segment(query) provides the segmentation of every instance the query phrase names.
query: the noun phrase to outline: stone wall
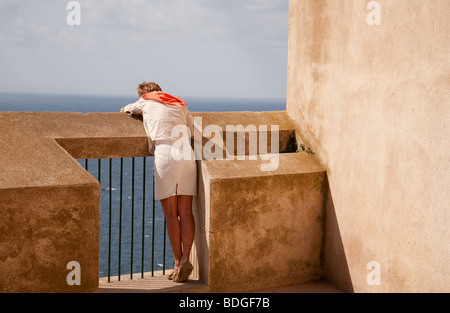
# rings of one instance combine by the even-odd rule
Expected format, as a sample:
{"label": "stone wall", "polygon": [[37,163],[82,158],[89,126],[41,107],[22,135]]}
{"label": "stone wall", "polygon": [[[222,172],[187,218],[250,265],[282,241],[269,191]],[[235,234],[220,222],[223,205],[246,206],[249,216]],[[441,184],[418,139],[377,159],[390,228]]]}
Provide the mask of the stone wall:
{"label": "stone wall", "polygon": [[[449,189],[450,117],[449,95],[450,77],[450,8],[448,0],[383,0],[370,2],[365,0],[290,0],[287,112],[298,123],[304,138],[327,170],[329,189],[327,212],[325,263],[326,278],[342,289],[359,292],[419,292],[450,291]],[[374,14],[381,18],[374,25]]]}
{"label": "stone wall", "polygon": [[[100,184],[73,158],[103,158],[149,156],[146,134],[141,120],[123,113],[112,113],[0,112],[0,162],[2,169],[0,182],[0,292],[98,292],[99,260],[99,222]],[[267,144],[263,151],[272,151],[272,139],[279,138],[276,167],[270,171],[261,171],[262,166],[272,162],[258,154],[253,161],[248,154],[250,149],[242,149],[244,160],[239,160],[237,156],[222,160],[198,160],[199,194],[194,199],[194,213],[196,221],[195,252],[192,256],[196,274],[202,281],[208,284],[208,290],[218,292],[227,291],[240,292],[306,282],[318,279],[323,275],[323,244],[325,170],[313,155],[304,152],[296,153],[295,138],[298,132],[286,111],[270,112],[236,112],[194,113],[195,117],[201,118],[203,128],[213,124],[225,131],[227,125],[257,126],[264,125],[269,129],[274,124],[278,130],[262,141],[258,134],[257,150]],[[237,140],[239,135],[230,131],[204,138],[199,146],[209,139],[216,142],[218,151],[234,155],[239,149],[228,147],[227,135]],[[79,263],[80,285],[67,284],[73,261]],[[242,137],[248,147],[251,136],[250,131]]]}
{"label": "stone wall", "polygon": [[[73,157],[82,158],[106,158],[148,155],[147,137],[141,121],[122,113],[93,113],[89,114],[46,112],[35,113],[29,112],[0,112],[0,162],[1,166],[0,185],[0,292],[94,292],[98,291],[99,267],[99,239],[100,227],[99,222],[100,188],[99,182],[86,171]],[[71,280],[74,269],[80,280],[76,284],[72,284]],[[77,262],[79,266],[71,266],[71,262]]]}

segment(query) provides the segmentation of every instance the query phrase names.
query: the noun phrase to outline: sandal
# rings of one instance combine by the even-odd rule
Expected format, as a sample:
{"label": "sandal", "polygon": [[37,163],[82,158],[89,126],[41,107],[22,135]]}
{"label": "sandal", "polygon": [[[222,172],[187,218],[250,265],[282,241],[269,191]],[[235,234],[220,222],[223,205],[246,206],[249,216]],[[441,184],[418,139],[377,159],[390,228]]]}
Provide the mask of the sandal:
{"label": "sandal", "polygon": [[178,272],[172,279],[175,282],[183,282],[187,281],[193,269],[193,268],[192,264],[188,261],[186,261],[181,267]]}
{"label": "sandal", "polygon": [[179,271],[179,268],[178,270],[174,269],[173,270],[167,277],[169,280],[172,280]]}

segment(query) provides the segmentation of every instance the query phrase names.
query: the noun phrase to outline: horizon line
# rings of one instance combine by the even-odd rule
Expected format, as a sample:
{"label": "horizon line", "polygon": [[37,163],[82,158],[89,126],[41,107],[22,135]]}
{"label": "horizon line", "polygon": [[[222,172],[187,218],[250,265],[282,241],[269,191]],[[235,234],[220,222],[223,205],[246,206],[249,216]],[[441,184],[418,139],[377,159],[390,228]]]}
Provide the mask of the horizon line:
{"label": "horizon line", "polygon": [[[129,97],[139,99],[137,95],[131,94],[128,95],[124,94],[117,94],[111,95],[105,94],[83,93],[71,93],[49,92],[36,92],[32,91],[28,92],[12,91],[1,91],[0,89],[0,94],[8,94],[21,95],[19,94],[28,95],[39,95],[62,96],[77,96],[100,97],[113,97],[111,98],[118,97],[122,98]],[[269,97],[257,96],[259,97],[253,96],[236,96],[232,97],[222,96],[196,96],[190,95],[192,96],[180,96],[187,99],[189,98],[222,99],[229,99],[250,100],[254,99],[281,100],[286,100],[287,96],[281,97]]]}

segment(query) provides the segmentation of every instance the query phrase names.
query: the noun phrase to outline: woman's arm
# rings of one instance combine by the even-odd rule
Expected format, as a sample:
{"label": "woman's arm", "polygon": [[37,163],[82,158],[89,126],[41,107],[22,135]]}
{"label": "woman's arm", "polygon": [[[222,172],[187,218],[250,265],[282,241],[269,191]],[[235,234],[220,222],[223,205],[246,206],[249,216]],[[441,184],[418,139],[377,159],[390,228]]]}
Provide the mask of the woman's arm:
{"label": "woman's arm", "polygon": [[124,112],[129,114],[140,115],[142,114],[142,110],[144,103],[141,99],[137,101],[137,102],[129,104],[121,109],[120,112]]}
{"label": "woman's arm", "polygon": [[186,107],[183,107],[186,116],[187,124],[191,134],[191,139],[199,139],[203,136],[201,136],[201,132],[195,127],[194,119],[192,115]]}

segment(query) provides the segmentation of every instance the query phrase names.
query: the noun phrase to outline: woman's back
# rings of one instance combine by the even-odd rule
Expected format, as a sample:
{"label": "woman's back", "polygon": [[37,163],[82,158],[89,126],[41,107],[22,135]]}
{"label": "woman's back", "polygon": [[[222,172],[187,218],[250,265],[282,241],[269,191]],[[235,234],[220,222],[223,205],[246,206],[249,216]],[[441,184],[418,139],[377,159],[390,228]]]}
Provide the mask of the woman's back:
{"label": "woman's back", "polygon": [[191,117],[189,112],[184,105],[184,107],[168,105],[152,100],[139,100],[143,102],[142,113],[144,121],[144,125],[148,134],[149,134],[153,141],[160,140],[173,140],[179,138],[179,132],[174,130],[175,127],[181,127],[177,125],[189,126]]}

